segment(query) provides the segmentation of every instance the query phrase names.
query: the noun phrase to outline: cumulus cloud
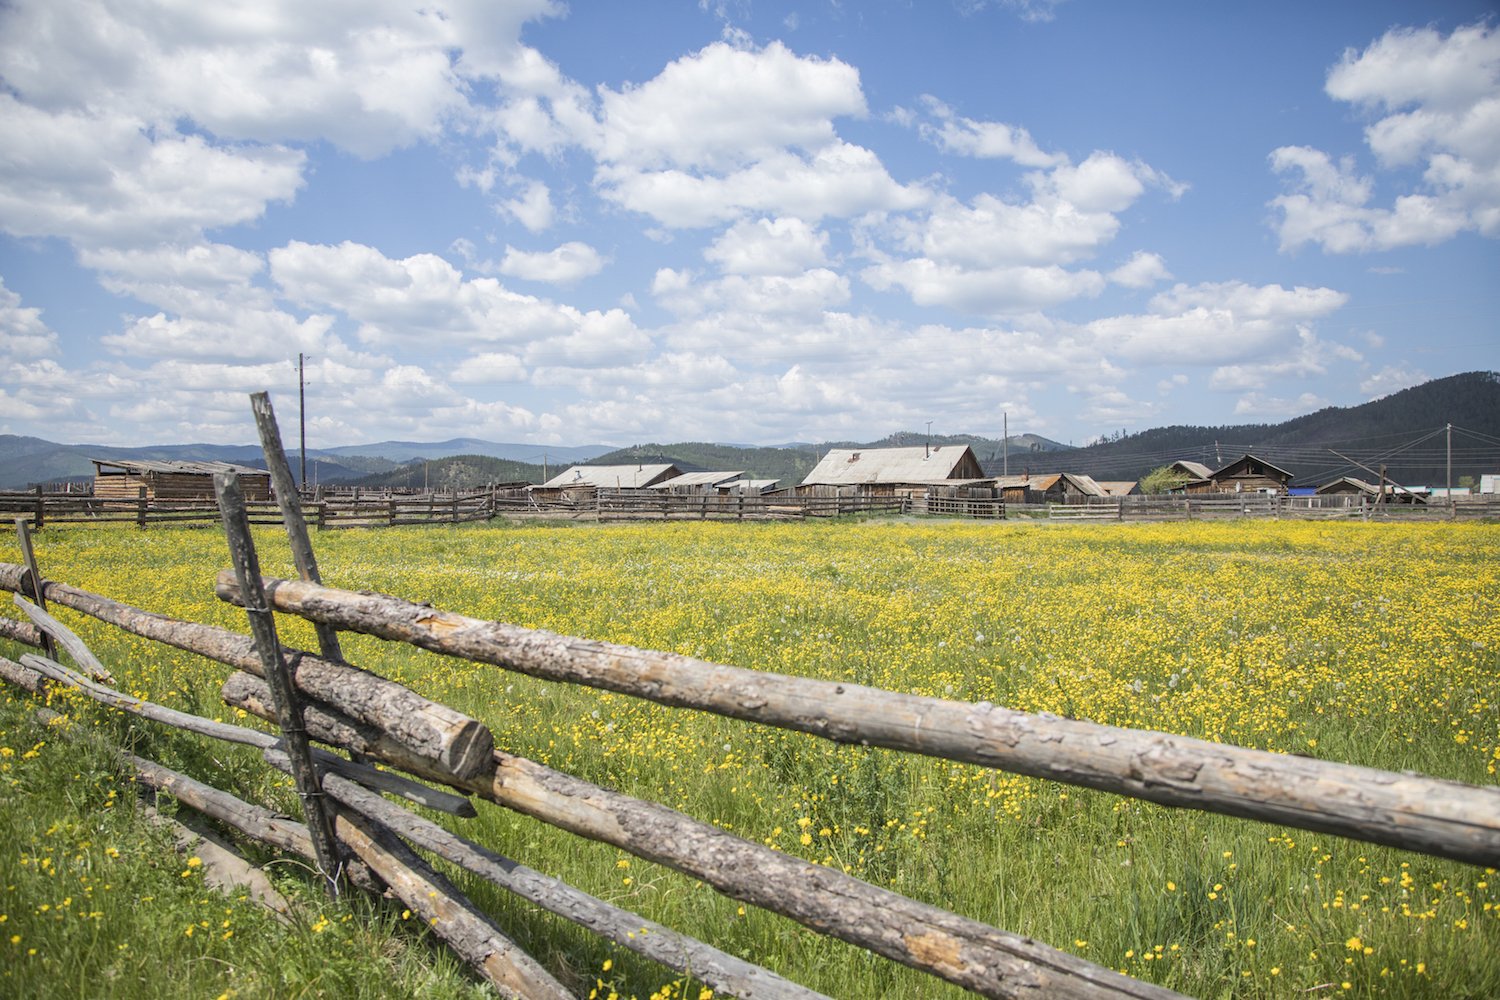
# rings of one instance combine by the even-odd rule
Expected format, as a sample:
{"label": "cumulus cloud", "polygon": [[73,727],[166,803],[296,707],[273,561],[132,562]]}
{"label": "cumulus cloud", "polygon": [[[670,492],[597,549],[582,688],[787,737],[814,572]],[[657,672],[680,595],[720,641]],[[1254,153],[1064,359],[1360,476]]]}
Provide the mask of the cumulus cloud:
{"label": "cumulus cloud", "polygon": [[1297,330],[1298,341],[1292,349],[1276,354],[1265,360],[1252,363],[1223,366],[1216,369],[1209,379],[1210,388],[1222,391],[1241,391],[1251,389],[1265,389],[1270,381],[1294,378],[1305,378],[1327,374],[1329,364],[1335,360],[1362,361],[1364,356],[1346,345],[1320,340],[1310,327],[1298,325]]}
{"label": "cumulus cloud", "polygon": [[601,256],[592,246],[573,240],[550,251],[524,252],[507,245],[504,257],[498,268],[499,273],[532,281],[544,282],[562,286],[574,284],[583,278],[599,273],[609,261]]}
{"label": "cumulus cloud", "polygon": [[1428,381],[1431,377],[1419,368],[1414,368],[1407,362],[1403,361],[1400,365],[1383,367],[1380,371],[1361,381],[1359,386],[1360,391],[1374,400]]}
{"label": "cumulus cloud", "polygon": [[1277,227],[1283,250],[1294,250],[1312,241],[1329,253],[1369,252],[1416,244],[1435,245],[1469,230],[1491,238],[1500,237],[1500,30],[1482,23],[1459,28],[1445,37],[1433,28],[1394,28],[1361,52],[1350,48],[1329,72],[1325,89],[1330,96],[1382,116],[1365,128],[1366,143],[1387,172],[1426,164],[1416,191],[1396,197],[1392,208],[1372,206],[1376,177],[1359,171],[1352,156],[1335,162],[1328,154],[1307,146],[1285,146],[1271,153],[1272,170],[1289,177],[1289,191],[1269,203],[1282,213]]}
{"label": "cumulus cloud", "polygon": [[510,291],[493,278],[464,279],[462,273],[436,254],[419,254],[396,261],[373,247],[347,241],[334,247],[293,241],[269,254],[271,275],[286,297],[309,308],[332,307],[359,323],[358,338],[365,344],[416,347],[439,343],[491,354],[500,345],[550,350],[616,350],[643,346],[649,342],[621,309],[585,312],[541,298]]}
{"label": "cumulus cloud", "polygon": [[26,359],[37,358],[56,353],[57,347],[57,336],[40,318],[42,309],[34,307],[22,307],[20,295],[8,289],[0,278],[0,356],[7,356],[11,359]]}
{"label": "cumulus cloud", "polygon": [[[925,217],[891,219],[868,228],[866,253],[878,260],[860,274],[875,289],[904,288],[918,305],[944,305],[969,314],[999,316],[1048,308],[1079,297],[1096,296],[1105,288],[1105,277],[1093,270],[1069,270],[1064,266],[1094,256],[1099,248],[1113,239],[1121,224],[1117,215],[1153,184],[1177,198],[1185,187],[1139,161],[1130,161],[1098,150],[1079,165],[1064,159],[1049,170],[1029,171],[1024,180],[1033,191],[1030,202],[1008,201],[986,192],[975,196],[967,206],[948,195],[937,195]],[[1121,277],[1149,282],[1152,263],[1142,258],[1117,271]],[[900,252],[920,254],[903,260],[879,250],[875,242],[884,235]]]}
{"label": "cumulus cloud", "polygon": [[1348,296],[1332,289],[1297,286],[1289,290],[1277,284],[1258,287],[1235,281],[1219,283],[1180,284],[1151,298],[1146,314],[1109,317],[1085,324],[1102,350],[1137,363],[1231,363],[1271,355],[1302,343],[1297,327],[1332,312],[1347,302]]}
{"label": "cumulus cloud", "polygon": [[957,115],[950,107],[931,95],[923,95],[922,100],[941,124],[922,123],[919,127],[921,136],[945,152],[974,157],[1010,159],[1024,166],[1048,167],[1067,162],[1066,154],[1042,152],[1026,129],[1002,123],[978,121]]}
{"label": "cumulus cloud", "polygon": [[718,264],[723,272],[747,275],[790,275],[827,263],[828,234],[797,218],[742,220],[729,228],[702,252],[705,258]]}
{"label": "cumulus cloud", "polygon": [[1111,282],[1133,288],[1147,288],[1162,280],[1170,280],[1173,276],[1166,268],[1164,260],[1157,254],[1138,249],[1127,262],[1106,275]]}
{"label": "cumulus cloud", "polygon": [[1233,412],[1238,416],[1251,416],[1274,417],[1285,419],[1316,411],[1330,405],[1328,400],[1308,391],[1294,398],[1281,398],[1268,396],[1259,392],[1249,392],[1240,397]]}

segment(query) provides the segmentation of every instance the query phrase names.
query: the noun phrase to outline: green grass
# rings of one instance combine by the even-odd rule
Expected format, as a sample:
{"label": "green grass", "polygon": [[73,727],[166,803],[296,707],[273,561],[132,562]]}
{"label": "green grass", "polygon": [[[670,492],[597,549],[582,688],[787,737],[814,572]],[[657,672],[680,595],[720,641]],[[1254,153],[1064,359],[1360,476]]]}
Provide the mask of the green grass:
{"label": "green grass", "polygon": [[[872,522],[839,524],[588,526],[570,530],[502,526],[329,533],[314,539],[330,583],[392,592],[483,617],[691,653],[741,665],[1063,713],[1484,784],[1495,783],[1500,536],[1483,526],[1209,525],[1042,526]],[[503,747],[891,888],[1203,998],[1500,996],[1500,930],[1490,872],[1437,859],[888,752],[866,750],[527,678],[350,635],[349,657],[488,722]],[[263,974],[321,976],[305,996],[449,995],[465,975],[382,905],[322,902],[289,866],[274,867],[325,932],[285,931],[240,903],[202,903],[161,843],[121,806],[99,811],[118,774],[108,757],[51,738],[36,758],[7,757],[10,804],[5,829],[8,921],[29,920],[24,937],[46,933],[49,878],[18,864],[72,822],[79,855],[117,846],[140,882],[123,910],[77,923],[143,954],[214,957]],[[836,997],[951,997],[960,991],[764,912],[740,906],[695,881],[483,803],[477,820],[439,819],[489,847]],[[47,574],[151,608],[244,630],[243,613],[213,601],[209,583],[225,557],[213,532],[47,532],[38,541]],[[454,879],[570,987],[645,999],[678,977],[459,873]],[[59,705],[153,758],[241,795],[296,813],[290,790],[246,751],[213,746],[59,697]],[[224,669],[65,616],[128,684],[163,702],[228,717],[216,694]],[[75,983],[105,979],[114,956],[67,936],[37,950]],[[182,995],[297,996],[298,986],[218,969]],[[183,933],[191,913],[231,908],[244,925],[223,945]],[[6,707],[4,744],[22,751],[43,738],[22,735],[23,698]],[[288,573],[285,545],[272,531],[258,535],[268,573]],[[128,821],[133,832],[104,844],[79,829]],[[311,645],[306,624],[282,620],[289,643]]]}

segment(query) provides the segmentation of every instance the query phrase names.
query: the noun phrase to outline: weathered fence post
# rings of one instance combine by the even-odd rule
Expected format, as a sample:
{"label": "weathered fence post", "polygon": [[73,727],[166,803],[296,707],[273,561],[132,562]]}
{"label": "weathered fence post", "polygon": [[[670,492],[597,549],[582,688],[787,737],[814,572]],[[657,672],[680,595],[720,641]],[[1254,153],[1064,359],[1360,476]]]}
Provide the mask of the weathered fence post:
{"label": "weathered fence post", "polygon": [[[321,584],[321,576],[302,512],[300,495],[293,481],[289,464],[283,449],[273,408],[267,392],[257,392],[249,396],[266,459],[268,469],[299,576],[305,581]],[[322,656],[332,660],[343,660],[336,630],[319,622],[314,624]]]}
{"label": "weathered fence post", "polygon": [[137,509],[137,526],[140,528],[145,528],[147,523],[147,489],[144,485],[138,488]]}
{"label": "weathered fence post", "polygon": [[[34,553],[26,519],[18,516],[15,520],[18,541],[31,579],[32,595],[38,607],[45,612],[46,606],[43,582]],[[44,649],[49,659],[57,660],[56,644],[51,634],[44,631],[41,634]]]}
{"label": "weathered fence post", "polygon": [[230,552],[257,650],[272,697],[311,838],[316,862],[330,895],[339,895],[340,860],[336,845],[332,814],[328,809],[312,759],[301,703],[282,655],[272,610],[267,606],[258,559],[237,474],[232,472],[215,474],[215,488]]}
{"label": "weathered fence post", "polygon": [[42,485],[38,483],[35,488],[36,493],[34,522],[37,529],[39,530],[44,526],[45,520],[45,504]]}

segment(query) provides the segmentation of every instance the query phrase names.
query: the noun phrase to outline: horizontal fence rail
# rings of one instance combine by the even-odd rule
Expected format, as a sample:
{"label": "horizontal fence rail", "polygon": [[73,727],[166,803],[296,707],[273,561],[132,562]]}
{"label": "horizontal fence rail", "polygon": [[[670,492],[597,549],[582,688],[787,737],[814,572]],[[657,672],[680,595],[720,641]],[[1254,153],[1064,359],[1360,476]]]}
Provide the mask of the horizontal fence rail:
{"label": "horizontal fence rail", "polygon": [[[687,657],[472,618],[384,595],[354,592],[294,581],[265,579],[266,595],[273,608],[342,630],[363,633],[553,681],[573,683],[824,737],[836,742],[890,748],[1098,789],[1168,805],[1261,820],[1415,851],[1482,866],[1500,867],[1500,789],[1249,749],[1165,733],[1121,728],[1043,714],[1032,715],[984,703],[972,704],[738,668]],[[232,572],[224,571],[215,587],[221,599],[236,603],[239,591]]]}

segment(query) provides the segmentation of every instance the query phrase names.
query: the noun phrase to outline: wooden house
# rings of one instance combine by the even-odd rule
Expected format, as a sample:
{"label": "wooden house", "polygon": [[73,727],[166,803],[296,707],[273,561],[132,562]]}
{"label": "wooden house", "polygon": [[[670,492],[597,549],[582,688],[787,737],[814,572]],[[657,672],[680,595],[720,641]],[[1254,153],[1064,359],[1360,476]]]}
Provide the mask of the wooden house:
{"label": "wooden house", "polygon": [[155,500],[213,500],[215,496],[213,478],[216,473],[237,472],[246,501],[265,502],[272,499],[269,471],[214,461],[136,460],[92,460],[96,468],[93,490],[96,497],[120,499],[137,499],[141,488],[145,488],[147,498]]}
{"label": "wooden house", "polygon": [[[1380,487],[1353,477],[1343,477],[1315,489],[1314,495],[1322,496],[1349,495],[1364,496],[1370,504],[1380,502]],[[1410,489],[1386,484],[1384,503],[1414,504],[1427,502],[1424,494],[1428,492],[1422,488]]]}
{"label": "wooden house", "polygon": [[1252,455],[1247,454],[1210,474],[1210,481],[1214,485],[1209,489],[1193,489],[1194,484],[1189,484],[1188,492],[1268,492],[1285,494],[1294,475]]}
{"label": "wooden house", "polygon": [[1096,481],[1109,497],[1117,497],[1137,495],[1143,495],[1138,481]]}
{"label": "wooden house", "polygon": [[997,492],[1009,503],[1055,503],[1078,502],[1087,497],[1105,497],[1109,495],[1103,487],[1089,476],[1067,473],[1034,475],[1029,472],[1020,476],[1001,476],[994,480]]}
{"label": "wooden house", "polygon": [[986,480],[977,458],[967,445],[913,447],[851,450],[833,448],[804,479],[795,492],[801,495],[833,495],[840,492],[870,495],[893,495],[899,490],[963,480],[971,481]]}

